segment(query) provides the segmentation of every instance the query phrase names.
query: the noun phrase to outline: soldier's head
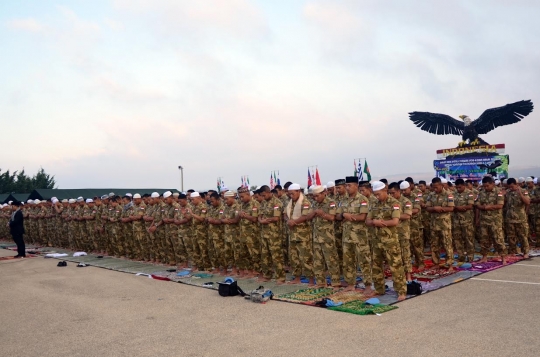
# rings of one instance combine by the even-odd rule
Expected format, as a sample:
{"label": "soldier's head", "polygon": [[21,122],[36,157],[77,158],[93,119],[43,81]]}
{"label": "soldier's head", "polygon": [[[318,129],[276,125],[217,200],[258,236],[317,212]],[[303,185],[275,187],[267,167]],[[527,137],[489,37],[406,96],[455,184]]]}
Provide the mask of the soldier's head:
{"label": "soldier's head", "polygon": [[181,207],[186,207],[188,203],[188,202],[186,194],[180,193],[178,199],[178,203],[179,203]]}
{"label": "soldier's head", "polygon": [[400,183],[399,188],[402,191],[400,192],[406,196],[410,196],[412,192],[412,187],[408,181],[404,181]]}
{"label": "soldier's head", "polygon": [[142,200],[142,198],[140,194],[139,193],[135,193],[133,196],[134,205],[135,204],[137,205],[141,204]]}
{"label": "soldier's head", "polygon": [[407,182],[408,182],[411,188],[412,191],[415,187],[414,180],[410,177],[408,177],[404,180]]}
{"label": "soldier's head", "polygon": [[271,192],[274,197],[279,198],[278,193],[276,189],[271,189]]}
{"label": "soldier's head", "polygon": [[508,188],[513,191],[519,189],[520,186],[518,184],[515,178],[509,178],[507,182]]}
{"label": "soldier's head", "polygon": [[113,207],[117,207],[119,204],[121,200],[119,196],[112,196],[110,199],[111,206]]}
{"label": "soldier's head", "polygon": [[199,192],[192,192],[190,195],[190,199],[192,203],[192,204],[197,205],[203,202],[203,198],[201,196]]}
{"label": "soldier's head", "polygon": [[527,177],[525,181],[526,183],[527,188],[531,190],[534,188],[534,178],[532,177]]}
{"label": "soldier's head", "polygon": [[277,197],[280,198],[285,194],[281,185],[276,185],[274,189],[275,189],[277,193]]}
{"label": "soldier's head", "polygon": [[219,206],[221,202],[221,198],[220,195],[216,192],[212,192],[209,197],[210,204],[214,207],[218,207]]}
{"label": "soldier's head", "polygon": [[[487,192],[491,192],[494,188],[495,187],[495,183],[492,177],[490,176],[486,176],[482,178],[482,185],[483,189]],[[510,179],[509,180],[510,182]],[[515,182],[515,179],[514,180]]]}
{"label": "soldier's head", "polygon": [[299,184],[293,183],[295,184],[290,185],[288,189],[289,195],[292,201],[296,202],[299,198],[301,193],[301,188]]}
{"label": "soldier's head", "polygon": [[173,200],[176,202],[178,202],[178,200],[180,193],[178,192],[174,192],[172,196],[173,196]]}
{"label": "soldier's head", "polygon": [[427,188],[426,183],[426,181],[422,180],[420,180],[418,184],[419,189],[423,192],[425,192]]}
{"label": "soldier's head", "polygon": [[388,192],[387,187],[382,181],[376,181],[372,183],[372,188],[374,196],[381,202],[386,200],[388,196]]}
{"label": "soldier's head", "polygon": [[289,186],[293,183],[289,181],[285,183],[284,188],[285,194],[288,194],[288,190]]}
{"label": "soldier's head", "polygon": [[368,198],[370,197],[372,193],[371,188],[369,181],[360,181],[359,184],[359,192],[363,195]]}
{"label": "soldier's head", "polygon": [[326,184],[327,190],[327,194],[331,196],[332,197],[334,196],[336,191],[335,187],[335,183],[334,181],[330,181]]}
{"label": "soldier's head", "polygon": [[271,190],[270,190],[269,186],[265,185],[262,185],[259,190],[259,194],[263,199],[267,201],[271,200],[272,196]]}
{"label": "soldier's head", "polygon": [[350,195],[355,195],[358,191],[358,178],[354,176],[347,176],[345,180],[346,192]]}
{"label": "soldier's head", "polygon": [[91,208],[93,208],[95,205],[94,201],[92,201],[94,200],[89,198],[87,199],[86,200],[86,204]]}
{"label": "soldier's head", "polygon": [[238,189],[238,191],[239,197],[241,202],[246,203],[250,202],[251,198],[251,194],[248,188],[246,187],[242,187]]}
{"label": "soldier's head", "polygon": [[437,193],[441,193],[442,192],[444,188],[440,177],[436,177],[432,179],[431,185],[433,192]]}
{"label": "soldier's head", "polygon": [[460,178],[455,181],[455,185],[457,192],[462,193],[464,192],[467,187],[466,188],[466,184],[464,180]]}
{"label": "soldier's head", "polygon": [[324,201],[327,195],[327,190],[324,190],[324,187],[320,186],[315,186],[313,189],[313,195],[316,202],[321,203]]}
{"label": "soldier's head", "polygon": [[165,203],[169,205],[172,205],[173,201],[172,191],[167,191],[163,193],[163,198]]}
{"label": "soldier's head", "polygon": [[236,197],[235,193],[231,191],[227,191],[224,195],[225,204],[229,206],[231,206],[235,203],[236,199]]}
{"label": "soldier's head", "polygon": [[[473,182],[470,180],[466,180],[465,182],[466,188],[471,189],[473,188]],[[456,186],[457,184],[457,179],[456,181]]]}
{"label": "soldier's head", "polygon": [[346,184],[345,179],[337,179],[339,180],[335,180],[335,186],[336,190],[339,195],[344,196],[346,193]]}
{"label": "soldier's head", "polygon": [[393,182],[389,184],[388,189],[388,194],[392,197],[399,199],[401,196],[400,184],[397,183],[397,182]]}
{"label": "soldier's head", "polygon": [[383,178],[379,180],[382,182],[387,186],[388,186],[388,182],[387,179]]}

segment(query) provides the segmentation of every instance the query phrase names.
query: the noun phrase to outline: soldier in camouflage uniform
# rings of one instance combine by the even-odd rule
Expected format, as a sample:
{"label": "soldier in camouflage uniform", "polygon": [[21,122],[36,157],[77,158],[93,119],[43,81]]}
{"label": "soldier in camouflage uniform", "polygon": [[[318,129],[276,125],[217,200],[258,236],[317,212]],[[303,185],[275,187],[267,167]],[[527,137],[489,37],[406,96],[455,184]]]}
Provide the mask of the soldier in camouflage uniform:
{"label": "soldier in camouflage uniform", "polygon": [[280,284],[285,282],[285,272],[283,268],[284,261],[281,243],[281,223],[283,208],[281,201],[273,196],[268,186],[264,185],[259,190],[259,194],[263,199],[258,217],[258,221],[261,226],[261,267],[263,275],[262,281],[269,281],[272,277],[272,272],[274,279]]}
{"label": "soldier in camouflage uniform", "polygon": [[241,204],[239,208],[240,228],[240,238],[237,256],[237,264],[240,269],[243,269],[243,276],[250,277],[256,276],[261,271],[260,258],[260,228],[258,222],[258,218],[260,207],[259,202],[252,198],[248,188],[239,188],[238,192],[240,197]]}
{"label": "soldier in camouflage uniform", "polygon": [[411,183],[412,179],[407,178],[405,182],[409,183],[409,187],[405,187],[408,185],[403,184],[404,189],[401,189],[402,194],[412,202],[412,215],[410,221],[410,241],[411,257],[414,257],[414,266],[418,268],[419,271],[423,271],[425,267],[424,260],[424,249],[422,217],[421,213],[422,211],[421,207],[422,201],[421,197],[423,196],[421,191],[416,187],[412,190],[413,186]]}
{"label": "soldier in camouflage uniform", "polygon": [[138,192],[133,195],[133,205],[130,210],[129,217],[132,223],[133,237],[133,254],[135,259],[140,260],[145,260],[145,253],[143,253],[144,248],[145,234],[144,216],[146,215],[146,205],[143,201],[141,196]]}
{"label": "soldier in camouflage uniform", "polygon": [[400,183],[393,182],[388,186],[388,195],[398,201],[400,205],[400,209],[401,213],[399,222],[397,228],[398,237],[401,249],[401,254],[402,262],[407,281],[412,281],[412,267],[411,252],[410,248],[411,244],[410,239],[410,222],[412,215],[412,203],[408,198],[401,194],[401,188],[405,189],[410,187],[408,181],[403,181]]}
{"label": "soldier in camouflage uniform", "polygon": [[420,201],[421,207],[421,214],[420,218],[421,226],[421,237],[423,241],[423,248],[430,242],[431,231],[430,230],[430,220],[431,222],[430,214],[427,210],[426,203],[431,193],[430,189],[427,186],[425,181],[420,180],[417,188],[420,190],[419,196],[418,197],[422,200]]}
{"label": "soldier in camouflage uniform", "polygon": [[474,229],[474,194],[471,190],[467,189],[463,179],[457,179],[455,183],[456,187],[456,191],[454,195],[454,201],[455,207],[452,218],[452,229],[454,245],[459,257],[458,260],[458,264],[465,262],[466,258],[472,263],[474,258],[475,249],[474,244],[474,238],[475,234]]}
{"label": "soldier in camouflage uniform", "polygon": [[312,212],[310,216],[313,221],[314,239],[313,248],[313,269],[317,285],[320,287],[326,287],[326,276],[325,272],[328,271],[331,277],[331,283],[333,287],[340,287],[340,282],[339,259],[337,254],[334,223],[337,207],[335,200],[328,196],[321,186],[316,186],[313,191],[315,202]]}
{"label": "soldier in camouflage uniform", "polygon": [[153,220],[152,226],[150,229],[153,234],[153,244],[152,249],[156,258],[156,262],[160,263],[168,264],[169,249],[166,244],[165,233],[165,224],[163,218],[166,216],[167,206],[160,196],[154,197],[155,207],[153,213]]}
{"label": "soldier in camouflage uniform", "polygon": [[313,259],[312,234],[310,222],[311,204],[307,198],[302,194],[299,184],[291,184],[288,189],[291,198],[285,210],[285,218],[290,234],[290,261],[292,270],[292,274],[295,278],[290,282],[299,284],[302,275],[306,277],[310,278],[310,285],[314,285],[313,278]]}
{"label": "soldier in camouflage uniform", "polygon": [[[290,236],[288,225],[284,224],[282,226],[282,246],[285,266],[290,264],[289,256],[290,246],[289,248]],[[284,186],[283,190],[280,185],[276,185],[275,189],[277,192],[277,197],[282,203],[283,207],[286,207],[290,199],[289,195],[288,188],[292,183],[287,181]]]}
{"label": "soldier in camouflage uniform", "polygon": [[195,262],[195,269],[203,270],[211,267],[208,255],[208,251],[207,234],[206,223],[207,207],[205,203],[198,192],[194,192],[190,194],[192,207],[189,208],[186,215],[192,219],[192,230],[191,234],[193,242],[193,258]]}
{"label": "soldier in camouflage uniform", "polygon": [[346,177],[346,187],[348,198],[342,204],[340,208],[340,217],[343,221],[343,267],[345,280],[348,285],[347,290],[355,290],[357,267],[359,263],[362,274],[363,281],[365,285],[365,294],[368,295],[372,293],[372,284],[371,261],[372,257],[370,243],[367,236],[368,232],[365,222],[367,215],[369,204],[367,198],[358,192],[358,177]]}
{"label": "soldier in camouflage uniform", "polygon": [[84,220],[83,222],[86,226],[86,231],[88,235],[87,240],[84,247],[84,251],[89,252],[96,250],[97,246],[94,246],[95,242],[95,235],[94,235],[96,223],[96,216],[97,212],[95,204],[93,199],[87,199],[84,208],[82,215]]}
{"label": "soldier in camouflage uniform", "polygon": [[[145,229],[145,234],[143,246],[143,255],[145,261],[154,261],[156,258],[153,251],[153,242],[154,234],[150,231],[153,224],[153,212],[156,208],[154,201],[154,197],[146,194],[142,197],[146,204],[145,214],[144,214],[143,218]],[[155,196],[159,197],[159,193],[155,192]],[[151,194],[154,195],[154,193]]]}
{"label": "soldier in camouflage uniform", "polygon": [[538,179],[533,179],[532,181],[527,182],[527,190],[529,194],[530,200],[530,204],[528,208],[529,215],[532,215],[530,229],[530,236],[535,235],[536,247],[540,247],[540,186],[535,184],[535,180],[538,182]]}
{"label": "soldier in camouflage uniform", "polygon": [[164,205],[165,209],[163,214],[164,230],[163,245],[168,253],[167,253],[165,257],[169,265],[176,265],[180,263],[180,261],[177,257],[176,252],[178,245],[178,226],[174,222],[174,217],[176,213],[179,209],[179,206],[174,197],[172,192],[168,191],[163,194],[165,206]]}
{"label": "soldier in camouflage uniform", "polygon": [[121,221],[122,209],[121,202],[121,198],[118,196],[113,196],[110,200],[111,202],[109,210],[108,219],[108,223],[110,242],[108,254],[113,256],[119,257],[122,249],[119,245],[120,240],[118,236],[121,232]]}
{"label": "soldier in camouflage uniform", "polygon": [[440,265],[440,247],[443,246],[446,252],[446,262],[445,266],[449,271],[453,271],[453,253],[451,220],[454,209],[454,199],[453,194],[445,190],[440,178],[438,177],[432,179],[433,192],[426,198],[426,210],[430,213],[431,219],[430,232],[431,230],[431,247],[433,264]]}
{"label": "soldier in camouflage uniform", "polygon": [[482,188],[475,203],[477,209],[476,213],[477,217],[476,224],[480,226],[480,242],[482,258],[479,262],[487,262],[487,257],[492,241],[496,250],[501,257],[503,264],[506,264],[506,248],[504,242],[504,237],[502,225],[503,218],[502,211],[504,204],[504,197],[500,189],[495,186],[493,178],[489,176],[482,178]]}
{"label": "soldier in camouflage uniform", "polygon": [[514,178],[509,178],[507,182],[509,188],[506,194],[506,199],[505,199],[507,208],[506,215],[506,228],[508,243],[508,254],[517,254],[517,242],[521,243],[521,249],[522,253],[526,259],[529,258],[528,220],[527,218],[526,209],[530,204],[530,198],[527,190],[519,187]]}
{"label": "soldier in camouflage uniform", "polygon": [[227,270],[223,254],[224,247],[223,232],[223,226],[221,222],[224,212],[224,208],[219,194],[213,191],[210,195],[210,203],[211,203],[206,216],[206,220],[208,224],[207,233],[208,231],[208,251],[211,265],[214,268],[213,273],[217,273],[221,272],[226,273]]}
{"label": "soldier in camouflage uniform", "polygon": [[380,295],[385,295],[385,290],[384,261],[388,263],[391,271],[394,288],[398,295],[398,301],[403,301],[406,297],[406,280],[402,262],[400,245],[397,230],[401,214],[400,205],[399,201],[389,196],[384,183],[376,180],[372,185],[374,193],[378,201],[369,207],[369,211],[367,217],[367,225],[375,227],[375,235],[372,240],[373,248],[373,278],[375,285],[376,293]]}
{"label": "soldier in camouflage uniform", "polygon": [[225,264],[225,268],[231,267],[233,276],[240,274],[237,263],[240,259],[239,255],[240,249],[240,229],[239,224],[240,218],[239,216],[240,206],[236,199],[236,194],[232,191],[227,191],[224,195],[224,202],[225,200],[223,217],[221,221],[223,225],[223,236],[224,244],[222,253]]}
{"label": "soldier in camouflage uniform", "polygon": [[175,251],[179,260],[180,260],[182,268],[188,268],[190,261],[193,265],[193,242],[191,236],[191,219],[187,215],[187,211],[189,207],[186,195],[182,193],[178,198],[178,209],[175,213],[174,218],[174,222],[178,228],[178,242]]}
{"label": "soldier in camouflage uniform", "polygon": [[336,245],[339,262],[338,262],[341,276],[343,273],[343,222],[341,219],[341,213],[343,213],[342,207],[346,202],[348,198],[345,185],[345,179],[339,179],[335,181],[335,187],[336,195],[335,199],[337,206],[336,214],[336,218],[334,222],[335,233],[336,239]]}

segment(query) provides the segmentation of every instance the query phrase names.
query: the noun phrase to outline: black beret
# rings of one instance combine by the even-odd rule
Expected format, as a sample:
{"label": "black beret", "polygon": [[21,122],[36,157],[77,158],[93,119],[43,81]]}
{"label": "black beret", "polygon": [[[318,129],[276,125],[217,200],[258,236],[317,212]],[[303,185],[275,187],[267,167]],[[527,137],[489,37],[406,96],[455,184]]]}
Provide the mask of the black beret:
{"label": "black beret", "polygon": [[347,176],[345,180],[346,183],[358,183],[358,177],[354,176]]}
{"label": "black beret", "polygon": [[335,179],[335,184],[336,186],[340,185],[344,185],[346,183],[345,180],[346,179],[337,179],[336,181]]}

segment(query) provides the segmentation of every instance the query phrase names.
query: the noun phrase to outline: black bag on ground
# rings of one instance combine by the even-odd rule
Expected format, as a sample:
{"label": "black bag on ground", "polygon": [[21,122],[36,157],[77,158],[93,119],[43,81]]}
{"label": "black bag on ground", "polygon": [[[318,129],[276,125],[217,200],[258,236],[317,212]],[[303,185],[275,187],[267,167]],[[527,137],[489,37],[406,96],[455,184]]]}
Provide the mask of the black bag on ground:
{"label": "black bag on ground", "polygon": [[220,296],[225,296],[223,297],[231,296],[235,296],[239,295],[244,296],[246,295],[242,289],[238,286],[237,281],[231,281],[233,282],[226,281],[224,282],[219,282],[218,292]]}
{"label": "black bag on ground", "polygon": [[419,283],[415,281],[410,281],[412,282],[407,283],[407,290],[406,294],[409,295],[418,295],[422,294],[422,285]]}

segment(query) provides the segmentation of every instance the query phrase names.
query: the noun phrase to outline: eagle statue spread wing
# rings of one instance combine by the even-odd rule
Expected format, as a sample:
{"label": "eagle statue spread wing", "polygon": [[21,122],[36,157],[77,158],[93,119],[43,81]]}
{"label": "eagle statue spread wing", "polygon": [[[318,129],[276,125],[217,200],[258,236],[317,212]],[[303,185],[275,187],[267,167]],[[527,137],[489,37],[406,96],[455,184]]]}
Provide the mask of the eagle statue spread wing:
{"label": "eagle statue spread wing", "polygon": [[460,116],[461,121],[444,114],[440,114],[425,112],[415,112],[409,113],[409,118],[416,126],[425,131],[438,135],[445,135],[450,134],[462,136],[463,141],[459,143],[459,146],[469,145],[473,145],[488,144],[477,136],[480,134],[485,134],[498,127],[516,123],[532,112],[534,107],[530,99],[517,102],[500,107],[485,110],[479,118],[473,121],[468,116],[464,115]]}

